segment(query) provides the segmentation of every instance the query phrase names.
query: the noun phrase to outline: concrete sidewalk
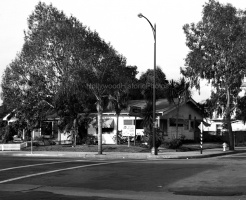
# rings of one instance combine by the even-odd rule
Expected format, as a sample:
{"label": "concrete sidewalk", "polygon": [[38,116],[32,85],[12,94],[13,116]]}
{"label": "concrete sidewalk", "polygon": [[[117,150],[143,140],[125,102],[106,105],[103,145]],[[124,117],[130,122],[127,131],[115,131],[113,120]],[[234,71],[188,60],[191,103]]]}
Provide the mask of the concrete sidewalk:
{"label": "concrete sidewalk", "polygon": [[60,152],[54,151],[35,151],[31,153],[32,152],[26,151],[2,151],[0,152],[0,156],[12,156],[27,157],[25,156],[34,157],[56,157],[73,158],[94,159],[98,160],[103,159],[194,159],[212,157],[227,155],[231,154],[242,153],[246,152],[246,147],[237,147],[236,146],[235,151],[223,151],[222,148],[207,149],[203,150],[202,155],[200,151],[172,152],[158,152],[158,155],[151,155],[151,153],[139,153],[117,152],[105,152],[104,151],[102,155],[97,154],[97,152],[70,152],[58,151]]}

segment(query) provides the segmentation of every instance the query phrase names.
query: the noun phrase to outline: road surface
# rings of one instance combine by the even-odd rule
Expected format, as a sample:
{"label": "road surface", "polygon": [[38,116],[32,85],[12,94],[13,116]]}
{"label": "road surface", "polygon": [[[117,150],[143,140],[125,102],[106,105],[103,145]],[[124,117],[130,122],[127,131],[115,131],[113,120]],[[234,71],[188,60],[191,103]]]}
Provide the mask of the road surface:
{"label": "road surface", "polygon": [[213,158],[197,159],[168,160],[98,160],[96,161],[90,160],[59,158],[14,157],[1,156],[0,173],[0,200],[34,199],[36,200],[47,199],[51,200],[56,199],[68,200],[73,199],[98,200],[102,200],[106,199],[110,200],[133,199],[139,200],[179,199],[189,200],[198,199],[246,199],[246,153]]}

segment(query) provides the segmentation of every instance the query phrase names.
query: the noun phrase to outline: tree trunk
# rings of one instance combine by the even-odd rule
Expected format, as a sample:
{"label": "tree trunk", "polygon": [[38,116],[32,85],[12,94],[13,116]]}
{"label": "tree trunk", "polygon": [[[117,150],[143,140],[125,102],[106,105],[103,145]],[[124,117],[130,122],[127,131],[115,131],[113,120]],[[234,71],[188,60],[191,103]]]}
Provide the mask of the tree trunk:
{"label": "tree trunk", "polygon": [[226,113],[226,117],[227,127],[229,135],[229,150],[234,150],[234,138],[231,124],[231,120],[230,107],[230,95],[229,86],[227,89],[227,98]]}
{"label": "tree trunk", "polygon": [[98,154],[102,154],[102,113],[100,110],[98,113]]}
{"label": "tree trunk", "polygon": [[118,127],[119,115],[117,113],[116,117],[117,116],[116,130],[116,145],[118,145],[119,144],[118,139],[119,136],[118,131]]}
{"label": "tree trunk", "polygon": [[76,144],[77,130],[78,130],[77,123],[77,118],[75,118],[73,122],[73,145],[75,148]]}
{"label": "tree trunk", "polygon": [[176,120],[176,139],[178,139],[178,123],[179,109],[179,103],[177,106]]}
{"label": "tree trunk", "polygon": [[232,129],[231,123],[231,119],[230,115],[228,115],[226,120],[227,122],[227,126],[229,134],[229,150],[234,150],[234,135]]}

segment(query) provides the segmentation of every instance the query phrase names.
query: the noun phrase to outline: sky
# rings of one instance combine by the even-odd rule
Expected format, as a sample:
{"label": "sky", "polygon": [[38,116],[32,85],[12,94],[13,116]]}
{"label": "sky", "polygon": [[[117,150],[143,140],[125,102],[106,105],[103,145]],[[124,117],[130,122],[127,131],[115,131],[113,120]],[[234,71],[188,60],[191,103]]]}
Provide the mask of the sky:
{"label": "sky", "polygon": [[[156,24],[156,63],[166,75],[168,80],[172,79],[177,80],[181,77],[180,71],[180,67],[184,67],[186,56],[189,50],[185,44],[186,40],[185,35],[182,28],[185,24],[196,23],[201,19],[203,6],[209,0],[41,0],[47,4],[51,4],[59,10],[63,11],[68,16],[74,16],[84,25],[88,27],[93,31],[97,31],[102,39],[109,43],[121,54],[127,58],[127,65],[136,65],[140,75],[148,69],[153,69],[154,63],[154,39],[152,29],[146,20],[137,16],[140,12],[149,19],[153,26]],[[5,69],[21,50],[24,40],[24,30],[27,30],[27,19],[31,14],[40,0],[0,0],[0,82]],[[199,102],[210,97],[211,86],[204,82],[201,85],[200,95],[194,88],[192,98]],[[246,0],[217,0],[221,3],[225,4],[229,3],[239,9],[246,9]]]}

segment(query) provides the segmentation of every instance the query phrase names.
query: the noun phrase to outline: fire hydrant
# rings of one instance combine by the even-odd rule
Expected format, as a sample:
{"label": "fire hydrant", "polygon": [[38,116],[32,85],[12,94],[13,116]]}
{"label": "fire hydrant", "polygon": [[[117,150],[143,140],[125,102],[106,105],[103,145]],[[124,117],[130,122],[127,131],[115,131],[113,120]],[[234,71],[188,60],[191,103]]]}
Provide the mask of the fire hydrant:
{"label": "fire hydrant", "polygon": [[223,146],[223,151],[226,151],[227,145],[224,141]]}

